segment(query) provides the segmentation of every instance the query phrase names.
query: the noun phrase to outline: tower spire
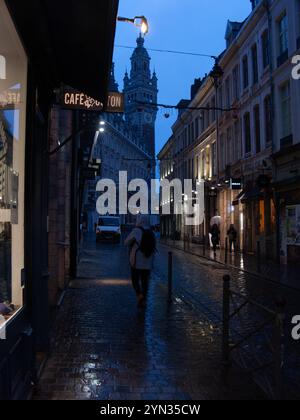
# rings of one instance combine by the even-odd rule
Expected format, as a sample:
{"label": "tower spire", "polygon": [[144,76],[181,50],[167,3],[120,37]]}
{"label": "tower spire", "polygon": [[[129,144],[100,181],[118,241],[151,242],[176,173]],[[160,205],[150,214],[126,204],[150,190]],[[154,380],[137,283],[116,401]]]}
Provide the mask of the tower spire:
{"label": "tower spire", "polygon": [[117,82],[116,83],[115,74],[115,63],[112,63],[111,73],[110,73],[109,90],[112,92],[118,92],[119,90],[119,86]]}
{"label": "tower spire", "polygon": [[[125,118],[131,127],[135,137],[136,143],[146,150],[151,157],[155,158],[155,124],[157,113],[157,109],[151,105],[157,103],[157,80],[156,73],[152,74],[150,67],[151,59],[144,45],[145,40],[141,33],[136,41],[137,45],[131,57],[131,64],[130,77],[125,74],[124,82],[125,108]],[[140,102],[146,103],[141,108]]]}

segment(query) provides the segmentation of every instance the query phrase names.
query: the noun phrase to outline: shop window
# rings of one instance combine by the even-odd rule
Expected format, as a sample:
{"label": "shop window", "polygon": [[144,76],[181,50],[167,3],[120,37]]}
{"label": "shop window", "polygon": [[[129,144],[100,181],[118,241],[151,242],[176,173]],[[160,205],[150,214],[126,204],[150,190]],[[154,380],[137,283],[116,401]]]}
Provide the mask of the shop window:
{"label": "shop window", "polygon": [[260,200],[259,205],[259,212],[260,216],[259,225],[259,231],[262,236],[265,232],[265,204],[264,200]]}
{"label": "shop window", "polygon": [[271,199],[265,204],[267,204],[266,209],[266,224],[265,222],[266,228],[266,234],[269,236],[276,233],[276,211],[275,204],[273,199]]}
{"label": "shop window", "polygon": [[0,304],[6,304],[8,317],[12,316],[23,304],[23,297],[22,272],[24,268],[24,188],[25,166],[25,132],[26,110],[27,59],[5,4],[4,0],[0,0],[0,55],[5,58],[1,61],[6,65],[1,71],[0,86]]}

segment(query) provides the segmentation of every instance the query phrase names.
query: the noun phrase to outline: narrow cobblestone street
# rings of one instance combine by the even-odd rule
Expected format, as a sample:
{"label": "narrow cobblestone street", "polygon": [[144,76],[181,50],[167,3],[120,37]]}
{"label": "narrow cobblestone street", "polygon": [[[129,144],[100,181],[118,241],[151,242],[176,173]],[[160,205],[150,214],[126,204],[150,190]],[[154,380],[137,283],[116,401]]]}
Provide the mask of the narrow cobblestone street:
{"label": "narrow cobblestone street", "polygon": [[[231,368],[229,376],[225,375],[221,362],[221,352],[220,329],[208,320],[207,316],[195,310],[177,296],[170,307],[167,303],[166,286],[163,280],[165,254],[166,250],[162,249],[157,259],[151,286],[148,306],[145,314],[136,308],[135,297],[130,284],[126,249],[122,246],[106,244],[96,245],[93,236],[86,238],[79,271],[79,279],[73,281],[56,316],[51,354],[35,394],[35,399],[64,400],[68,399],[123,400],[175,400],[240,399],[261,399],[262,395],[252,383],[249,377],[244,375],[236,368]],[[178,256],[178,263],[185,257]],[[199,265],[193,268],[199,271]]]}

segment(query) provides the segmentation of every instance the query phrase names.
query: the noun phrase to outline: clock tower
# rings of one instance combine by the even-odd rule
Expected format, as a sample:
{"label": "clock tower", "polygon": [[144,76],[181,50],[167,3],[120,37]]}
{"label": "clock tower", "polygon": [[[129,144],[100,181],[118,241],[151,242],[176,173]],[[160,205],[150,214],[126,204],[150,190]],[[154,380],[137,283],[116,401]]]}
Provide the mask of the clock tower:
{"label": "clock tower", "polygon": [[130,75],[126,72],[124,79],[125,113],[125,120],[130,127],[134,137],[135,142],[144,148],[153,159],[155,158],[155,125],[157,114],[157,107],[156,107],[158,91],[157,84],[158,80],[155,71],[152,75],[150,68],[150,63],[151,59],[144,45],[144,39],[141,34],[137,40],[137,46],[131,58],[131,68]]}

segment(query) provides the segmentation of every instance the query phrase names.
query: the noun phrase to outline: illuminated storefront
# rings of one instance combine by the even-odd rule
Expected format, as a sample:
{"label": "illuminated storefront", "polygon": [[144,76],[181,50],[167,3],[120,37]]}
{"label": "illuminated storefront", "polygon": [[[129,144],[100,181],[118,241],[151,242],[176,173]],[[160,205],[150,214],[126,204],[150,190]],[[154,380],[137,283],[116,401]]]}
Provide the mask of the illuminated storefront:
{"label": "illuminated storefront", "polygon": [[[50,320],[49,287],[50,282],[48,245],[49,229],[49,133],[49,118],[55,99],[54,92],[64,83],[102,103],[106,103],[109,77],[111,68],[118,0],[90,0],[88,6],[85,0],[43,0],[43,8],[34,0],[0,0],[0,400],[11,400],[27,398],[36,379],[41,366],[49,351]],[[76,184],[71,181],[72,201],[78,189]],[[74,15],[72,23],[69,18],[71,8]],[[82,32],[74,31],[74,27],[82,27]],[[77,246],[76,239],[72,239],[72,247]],[[77,222],[77,214],[72,208],[72,213]],[[82,52],[80,61],[77,53],[81,48]],[[74,172],[79,170],[74,160]],[[77,231],[76,221],[74,227],[73,231]]]}
{"label": "illuminated storefront", "polygon": [[0,0],[0,46],[1,58],[0,101],[0,304],[5,304],[7,308],[2,314],[9,321],[23,305],[23,291],[24,249],[24,208],[25,154],[27,74],[27,58],[19,38],[3,1]]}

